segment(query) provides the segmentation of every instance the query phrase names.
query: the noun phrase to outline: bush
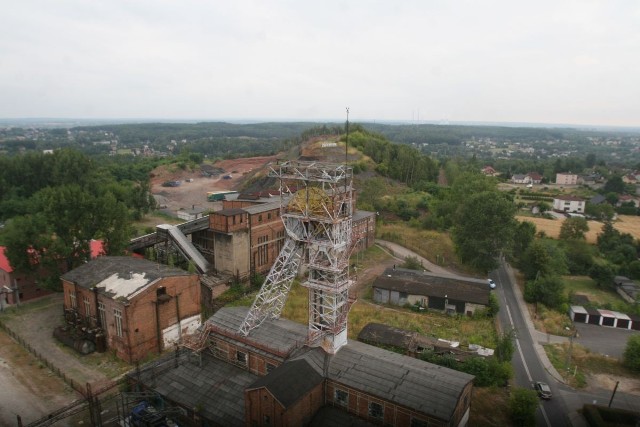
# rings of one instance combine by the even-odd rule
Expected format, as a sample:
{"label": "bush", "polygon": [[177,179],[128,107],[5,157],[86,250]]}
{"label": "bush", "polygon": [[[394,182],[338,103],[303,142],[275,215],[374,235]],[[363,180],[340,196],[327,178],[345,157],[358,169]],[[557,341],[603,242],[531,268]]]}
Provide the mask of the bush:
{"label": "bush", "polygon": [[634,335],[629,338],[623,356],[623,364],[629,369],[636,372],[640,372],[640,335]]}
{"label": "bush", "polygon": [[535,426],[535,415],[539,402],[536,392],[533,390],[522,388],[516,388],[512,390],[509,402],[509,413],[514,426]]}

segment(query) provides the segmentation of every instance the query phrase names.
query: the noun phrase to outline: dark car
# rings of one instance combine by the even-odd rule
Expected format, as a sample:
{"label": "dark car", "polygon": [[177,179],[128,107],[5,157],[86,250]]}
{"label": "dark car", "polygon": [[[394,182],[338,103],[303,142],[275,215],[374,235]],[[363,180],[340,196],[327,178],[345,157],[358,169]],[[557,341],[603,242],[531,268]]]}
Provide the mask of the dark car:
{"label": "dark car", "polygon": [[550,387],[546,383],[542,382],[536,382],[534,386],[535,389],[537,393],[540,398],[548,400],[551,399],[552,395]]}

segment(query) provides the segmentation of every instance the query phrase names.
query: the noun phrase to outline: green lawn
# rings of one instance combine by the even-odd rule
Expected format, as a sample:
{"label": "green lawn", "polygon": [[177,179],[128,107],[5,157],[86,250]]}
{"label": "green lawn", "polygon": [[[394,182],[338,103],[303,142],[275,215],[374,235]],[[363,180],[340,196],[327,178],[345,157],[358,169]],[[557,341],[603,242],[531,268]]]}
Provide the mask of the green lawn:
{"label": "green lawn", "polygon": [[596,308],[604,308],[624,312],[632,312],[632,307],[625,301],[612,289],[603,287],[598,287],[591,278],[584,276],[564,276],[565,289],[565,293],[568,297],[571,293],[586,295],[589,299],[592,305]]}

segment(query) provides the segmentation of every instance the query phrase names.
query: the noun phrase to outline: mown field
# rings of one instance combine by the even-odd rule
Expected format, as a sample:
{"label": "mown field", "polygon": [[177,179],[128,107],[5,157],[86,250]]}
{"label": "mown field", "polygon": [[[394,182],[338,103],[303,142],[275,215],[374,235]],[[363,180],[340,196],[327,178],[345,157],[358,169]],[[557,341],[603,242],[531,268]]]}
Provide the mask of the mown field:
{"label": "mown field", "polygon": [[[561,226],[564,220],[558,219],[553,220],[534,217],[517,216],[518,221],[528,221],[535,224],[538,232],[542,231],[548,236],[554,238],[558,238]],[[640,216],[619,216],[614,223],[614,226],[619,232],[631,234],[635,239],[640,239]],[[597,240],[597,236],[601,231],[603,223],[594,221],[588,221],[589,230],[586,234],[586,240],[590,243],[595,244]]]}

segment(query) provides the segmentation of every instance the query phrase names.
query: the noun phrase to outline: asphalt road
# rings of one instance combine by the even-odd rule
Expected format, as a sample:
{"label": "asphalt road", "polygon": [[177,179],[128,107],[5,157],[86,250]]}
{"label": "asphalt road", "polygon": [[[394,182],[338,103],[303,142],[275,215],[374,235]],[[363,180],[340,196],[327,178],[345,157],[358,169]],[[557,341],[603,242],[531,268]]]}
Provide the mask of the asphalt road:
{"label": "asphalt road", "polygon": [[[516,334],[514,355],[512,361],[514,372],[514,380],[516,387],[531,388],[534,381],[545,381],[550,387],[554,396],[559,396],[561,390],[569,390],[564,386],[559,384],[548,375],[537,355],[533,340],[523,316],[514,291],[513,286],[506,269],[502,266],[489,276],[497,283],[496,292],[500,301],[501,309],[499,313],[499,320],[503,331],[514,330]],[[553,398],[547,401],[541,400],[536,415],[536,426],[570,426],[567,409],[561,398]]]}

